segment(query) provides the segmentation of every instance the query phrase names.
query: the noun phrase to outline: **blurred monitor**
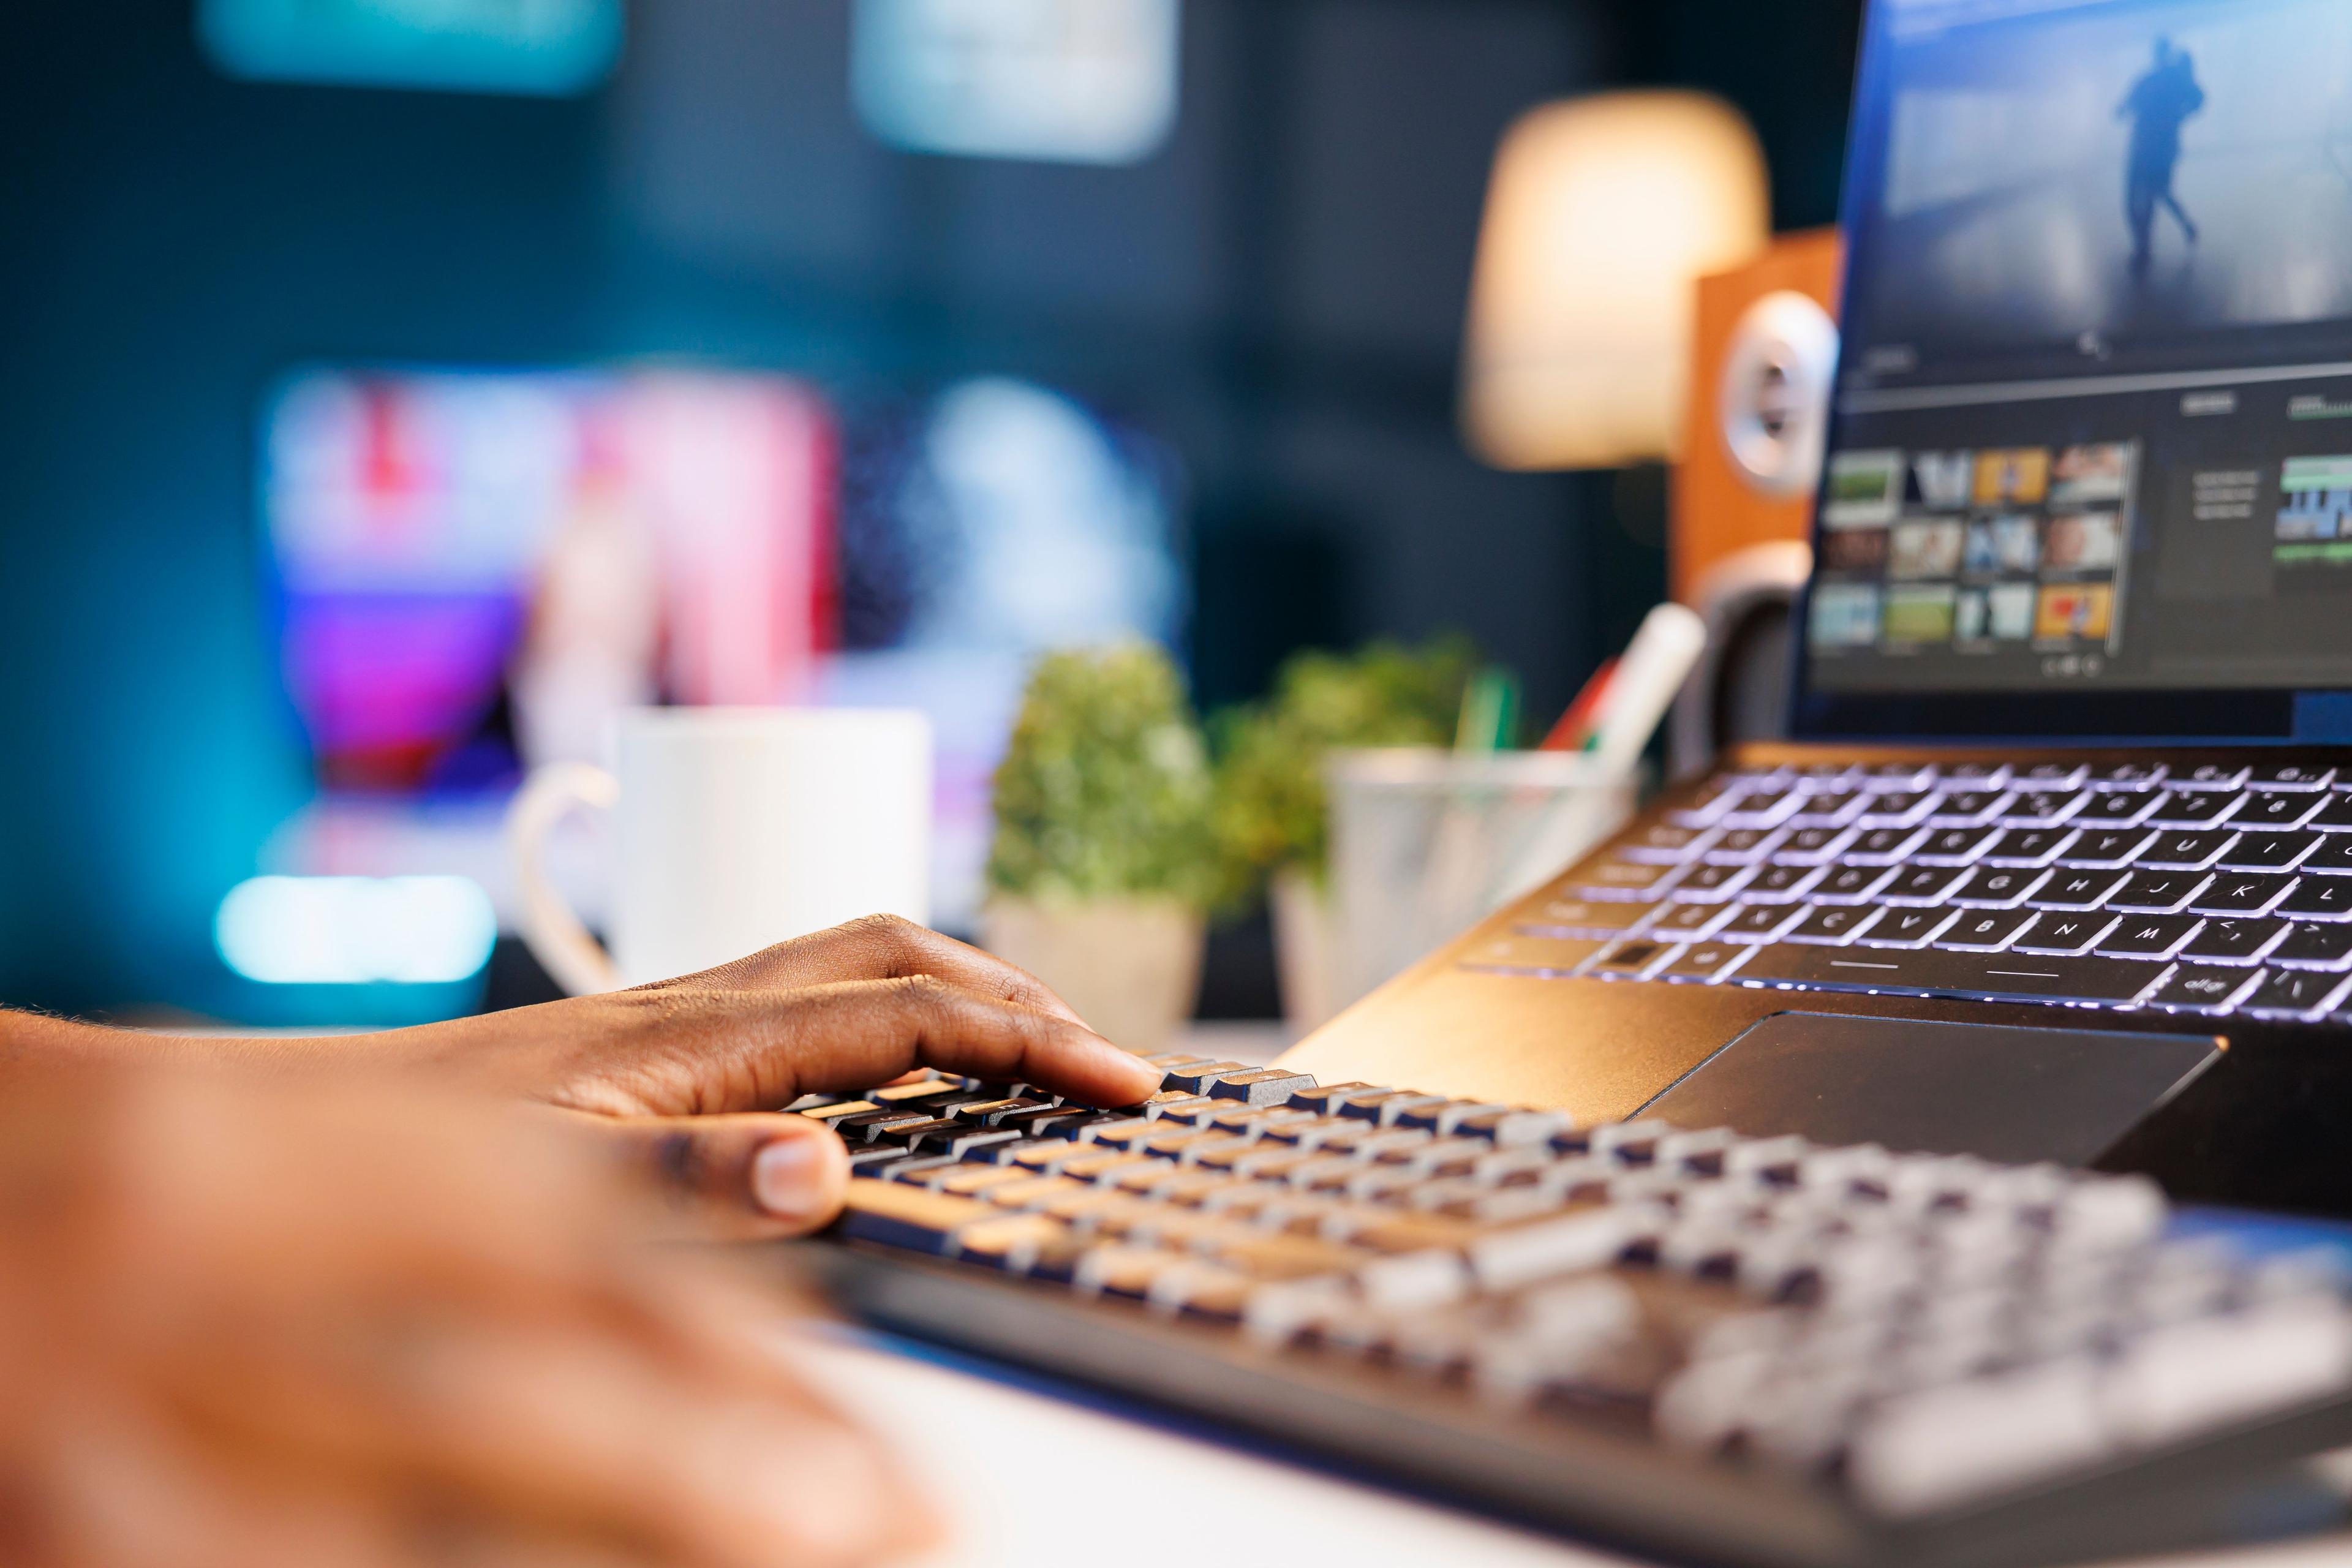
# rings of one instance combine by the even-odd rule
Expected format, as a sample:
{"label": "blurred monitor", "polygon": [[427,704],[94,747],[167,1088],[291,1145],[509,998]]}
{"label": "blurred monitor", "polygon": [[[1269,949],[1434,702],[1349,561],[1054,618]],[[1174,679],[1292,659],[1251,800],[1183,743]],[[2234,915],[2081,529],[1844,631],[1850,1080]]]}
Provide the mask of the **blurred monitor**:
{"label": "blurred monitor", "polygon": [[[977,910],[989,830],[988,791],[1030,659],[1049,648],[1139,637],[1172,643],[1182,627],[1186,591],[1173,537],[1174,468],[1156,442],[1107,423],[1061,394],[1009,379],[967,381],[929,398],[880,401],[845,419],[815,388],[784,376],[668,370],[527,374],[320,368],[283,383],[266,410],[261,487],[276,646],[287,696],[310,747],[321,795],[274,841],[265,869],[304,876],[467,875],[485,886],[509,930],[515,903],[499,832],[505,799],[530,766],[602,759],[606,720],[628,705],[819,703],[916,708],[930,715],[939,742],[935,920],[967,928]],[[551,870],[592,918],[604,907],[597,825],[582,823]]]}
{"label": "blurred monitor", "polygon": [[851,89],[860,116],[872,132],[893,144],[925,153],[1103,164],[1133,163],[1156,152],[1171,133],[1177,110],[1181,18],[1178,0],[855,0]]}
{"label": "blurred monitor", "polygon": [[623,0],[199,0],[196,31],[214,65],[232,76],[257,79],[553,95],[584,92],[607,77],[619,53],[624,30]]}

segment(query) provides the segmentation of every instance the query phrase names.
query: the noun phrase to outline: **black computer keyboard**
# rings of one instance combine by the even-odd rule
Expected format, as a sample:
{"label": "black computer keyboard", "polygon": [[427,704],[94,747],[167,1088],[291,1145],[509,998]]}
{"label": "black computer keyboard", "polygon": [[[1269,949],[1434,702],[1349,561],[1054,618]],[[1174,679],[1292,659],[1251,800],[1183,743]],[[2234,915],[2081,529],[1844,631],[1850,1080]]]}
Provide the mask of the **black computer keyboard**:
{"label": "black computer keyboard", "polygon": [[2147,1181],[1631,1122],[1575,1129],[1562,1116],[1189,1058],[1163,1058],[1165,1088],[1138,1113],[1087,1110],[1024,1089],[939,1077],[795,1110],[840,1130],[856,1167],[831,1266],[850,1303],[883,1322],[1122,1387],[1601,1536],[1729,1562],[1795,1563],[2037,1562],[2203,1522],[2245,1477],[2352,1436],[2352,1310],[2337,1265],[2299,1253],[2251,1258],[2214,1237],[2184,1236]]}
{"label": "black computer keyboard", "polygon": [[2344,1016],[2352,1005],[2352,775],[2307,763],[1886,763],[1731,770],[1573,871],[1554,899],[1524,911],[1514,936],[1486,942],[1465,960],[1472,968],[1622,980],[1925,994],[2310,1020]]}

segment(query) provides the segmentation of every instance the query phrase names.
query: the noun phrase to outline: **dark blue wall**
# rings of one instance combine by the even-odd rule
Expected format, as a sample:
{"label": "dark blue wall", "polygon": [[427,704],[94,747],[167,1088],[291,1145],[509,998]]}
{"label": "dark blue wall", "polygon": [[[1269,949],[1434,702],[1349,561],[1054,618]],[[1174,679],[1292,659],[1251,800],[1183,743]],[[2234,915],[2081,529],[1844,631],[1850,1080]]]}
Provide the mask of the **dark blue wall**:
{"label": "dark blue wall", "polygon": [[1560,704],[1660,582],[1654,497],[1602,479],[1497,475],[1470,460],[1453,432],[1455,345],[1486,162],[1501,126],[1531,101],[1620,79],[1691,80],[1735,89],[1763,122],[1785,220],[1823,221],[1832,200],[1852,5],[1761,33],[1726,0],[1187,0],[1181,118],[1170,147],[1129,171],[990,164],[898,155],[866,138],[846,104],[846,0],[670,0],[634,7],[625,65],[606,90],[572,102],[232,84],[196,54],[186,0],[16,0],[0,37],[0,1001],[80,1010],[161,1003],[238,1016],[264,1008],[211,954],[210,912],[308,784],[257,605],[252,456],[257,400],[286,367],[323,359],[536,365],[656,353],[803,371],[856,394],[920,386],[974,369],[1030,374],[1068,387],[1167,436],[1189,466],[1201,582],[1191,657],[1204,700],[1252,695],[1279,656],[1302,643],[1465,626],[1527,674],[1532,711]]}

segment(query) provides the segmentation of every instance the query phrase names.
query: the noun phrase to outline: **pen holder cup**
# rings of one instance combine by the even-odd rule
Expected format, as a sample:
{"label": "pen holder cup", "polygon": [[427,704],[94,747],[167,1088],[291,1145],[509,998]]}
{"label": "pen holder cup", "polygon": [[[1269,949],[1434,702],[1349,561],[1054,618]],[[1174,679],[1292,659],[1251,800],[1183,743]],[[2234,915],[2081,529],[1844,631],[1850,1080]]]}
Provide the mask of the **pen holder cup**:
{"label": "pen holder cup", "polygon": [[1433,748],[1339,752],[1327,763],[1330,803],[1331,982],[1340,1005],[1357,999],[1508,902],[1534,889],[1622,826],[1635,809],[1641,779],[1638,770],[1612,769],[1578,753],[1549,752],[1459,753]]}

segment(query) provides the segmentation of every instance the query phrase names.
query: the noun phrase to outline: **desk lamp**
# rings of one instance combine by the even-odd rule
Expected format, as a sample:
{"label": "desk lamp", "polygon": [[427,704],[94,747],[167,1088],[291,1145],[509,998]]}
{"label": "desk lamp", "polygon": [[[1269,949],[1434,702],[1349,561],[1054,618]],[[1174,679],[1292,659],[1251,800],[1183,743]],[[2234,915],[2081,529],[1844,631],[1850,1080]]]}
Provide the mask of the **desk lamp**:
{"label": "desk lamp", "polygon": [[1495,162],[1479,242],[1465,336],[1462,415],[1467,442],[1489,464],[1515,470],[1611,468],[1676,456],[1683,426],[1696,279],[1748,260],[1765,247],[1770,228],[1764,163],[1753,132],[1737,110],[1716,98],[1685,91],[1623,91],[1542,105],[1522,116],[1505,133]]}

